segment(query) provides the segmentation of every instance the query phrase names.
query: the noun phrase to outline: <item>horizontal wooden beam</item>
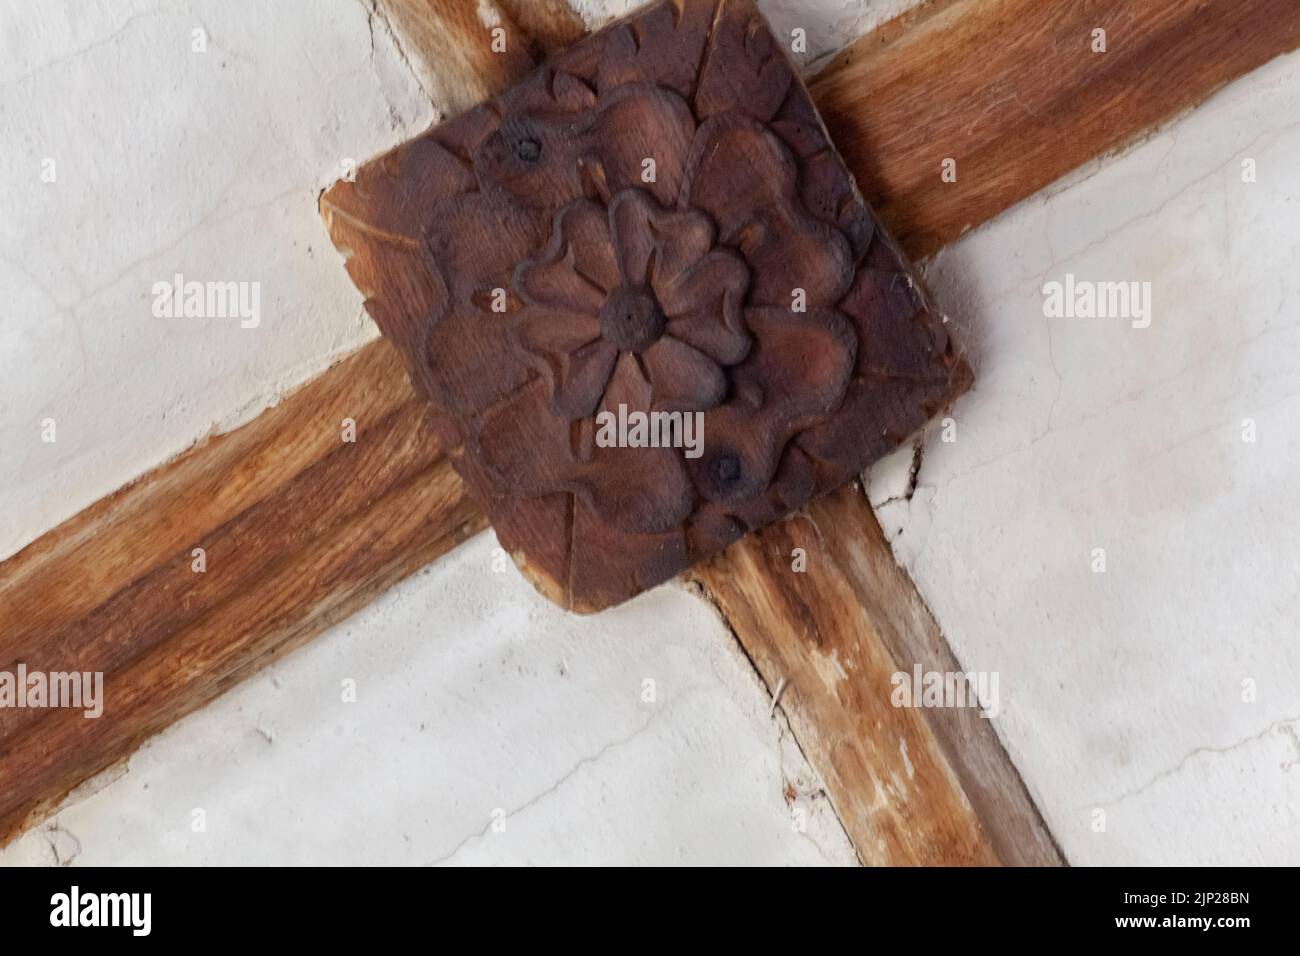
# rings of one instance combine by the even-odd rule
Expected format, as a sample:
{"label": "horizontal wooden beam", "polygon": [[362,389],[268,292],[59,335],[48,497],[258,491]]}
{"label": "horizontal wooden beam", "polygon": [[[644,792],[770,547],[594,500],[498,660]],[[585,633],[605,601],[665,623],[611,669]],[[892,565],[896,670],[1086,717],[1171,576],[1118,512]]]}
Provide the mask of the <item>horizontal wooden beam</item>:
{"label": "horizontal wooden beam", "polygon": [[[390,348],[377,341],[244,427],[200,445],[83,512],[0,565],[0,668],[105,671],[105,716],[90,721],[71,711],[0,711],[0,842],[44,816],[78,783],[131,753],[140,742],[284,652],[302,643],[485,525],[438,449]],[[1195,105],[1224,83],[1297,46],[1300,6],[1288,0],[1243,0],[1235,5],[1167,0],[1044,3],[1039,0],[951,0],[858,42],[813,84],[813,91],[864,190],[914,255],[932,251],[1073,168]],[[834,540],[796,585],[858,601],[861,614],[805,616],[780,566],[758,557],[798,532],[798,517],[737,545],[725,581],[714,568],[703,578],[766,678],[791,670],[782,703],[806,737],[830,743],[809,748],[864,859],[874,862],[1018,859],[1009,845],[1037,826],[1018,796],[997,807],[1006,778],[979,792],[980,761],[962,759],[962,734],[929,716],[928,728],[906,724],[912,767],[928,767],[913,805],[890,810],[901,822],[879,853],[872,849],[884,830],[858,802],[872,797],[844,767],[883,759],[893,752],[858,732],[835,738],[837,696],[867,701],[876,690],[794,682],[808,641],[839,642],[883,666],[902,663],[935,633],[910,627],[874,605],[872,575],[893,564],[864,500],[848,496],[858,521],[817,522]],[[1109,27],[1107,60],[1083,56],[1093,24]],[[770,617],[751,617],[738,604],[757,594],[772,594]],[[941,183],[939,162],[948,155],[958,159],[958,182]],[[976,819],[942,820],[959,802],[963,790]],[[929,835],[922,847],[902,847],[909,827]],[[357,421],[357,442],[343,442],[342,419]],[[194,571],[194,548],[204,548],[206,571]],[[841,566],[860,547],[871,559]],[[913,634],[910,652],[896,629]]]}

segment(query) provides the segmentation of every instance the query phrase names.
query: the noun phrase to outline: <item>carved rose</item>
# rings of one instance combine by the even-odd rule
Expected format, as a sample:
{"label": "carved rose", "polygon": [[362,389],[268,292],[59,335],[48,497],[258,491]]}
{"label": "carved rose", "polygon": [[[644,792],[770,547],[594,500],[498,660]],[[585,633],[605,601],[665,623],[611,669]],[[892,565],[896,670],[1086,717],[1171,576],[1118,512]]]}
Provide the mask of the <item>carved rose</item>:
{"label": "carved rose", "polygon": [[[843,234],[807,213],[797,193],[797,165],[787,146],[756,119],[728,114],[697,126],[684,99],[667,89],[628,84],[588,108],[585,121],[531,109],[505,117],[475,159],[486,203],[511,195],[514,209],[544,181],[551,193],[576,194],[553,213],[546,236],[514,270],[512,289],[519,303],[508,313],[508,347],[539,378],[484,410],[471,447],[494,479],[523,497],[570,491],[603,521],[632,533],[658,533],[677,526],[702,507],[708,534],[727,539],[778,506],[766,498],[791,438],[832,412],[844,395],[853,368],[857,342],[849,322],[833,308],[853,279],[853,255]],[[601,448],[595,444],[596,415],[624,405],[631,411],[703,412],[704,456],[694,461],[672,448]],[[653,151],[657,181],[643,184],[639,156]],[[659,131],[653,150],[633,134],[636,130]]]}
{"label": "carved rose", "polygon": [[[624,599],[848,480],[965,387],[970,375],[908,274],[899,252],[876,229],[806,92],[751,0],[655,4],[577,44],[511,88],[367,165],[322,202],[369,312],[403,356],[417,390],[430,401],[429,424],[526,573],[560,603],[590,610]],[[703,415],[703,456],[687,459],[680,448],[600,448],[595,417],[622,405],[631,411]]]}
{"label": "carved rose", "polygon": [[716,228],[708,217],[691,210],[665,211],[644,190],[632,189],[617,194],[607,208],[590,200],[576,200],[559,211],[549,244],[534,258],[520,264],[513,284],[525,307],[516,314],[513,332],[518,345],[534,358],[551,385],[552,410],[570,420],[595,414],[613,375],[634,380],[620,384],[619,392],[646,385],[653,410],[704,411],[724,399],[728,385],[723,369],[745,359],[751,344],[741,315],[749,272],[737,254],[715,247]]}

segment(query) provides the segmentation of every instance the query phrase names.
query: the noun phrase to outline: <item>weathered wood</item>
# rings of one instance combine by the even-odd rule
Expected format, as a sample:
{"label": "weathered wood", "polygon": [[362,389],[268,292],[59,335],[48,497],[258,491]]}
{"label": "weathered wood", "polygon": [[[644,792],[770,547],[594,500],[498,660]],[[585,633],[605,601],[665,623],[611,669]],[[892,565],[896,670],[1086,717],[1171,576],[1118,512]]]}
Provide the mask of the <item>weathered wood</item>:
{"label": "weathered wood", "polygon": [[323,196],[321,209],[376,322],[404,353],[416,389],[435,406],[453,462],[515,561],[545,594],[569,609],[594,612],[627,599],[849,480],[967,388],[971,376],[894,244],[864,205],[792,66],[752,0],[662,0],[594,34],[497,96],[369,163]]}
{"label": "weathered wood", "polygon": [[[375,343],[248,425],[196,448],[87,510],[0,565],[0,669],[40,658],[70,668],[63,642],[83,661],[118,661],[124,670],[106,677],[107,709],[98,722],[43,714],[50,724],[5,723],[0,731],[0,841],[38,819],[78,782],[129,754],[142,740],[351,610],[483,523],[465,504],[458,483],[418,424],[422,413],[388,343]],[[993,191],[962,169],[957,184],[940,184],[937,160],[922,149],[931,120],[975,139],[956,139],[945,155],[967,144],[1009,141],[1026,132],[1014,94],[1060,104],[1060,127],[1045,112],[1029,143],[1062,141],[1073,165],[1090,159],[1199,102],[1224,83],[1297,46],[1300,5],[1259,0],[1227,4],[1236,25],[1227,29],[1219,5],[1162,0],[1085,4],[956,0],[943,10],[863,39],[811,89],[855,173],[896,231],[908,236],[908,221],[927,224],[909,237],[913,254],[954,237],[1045,183],[1040,164],[1065,172],[1042,145],[1007,152]],[[1077,23],[1065,17],[1041,39],[1040,56],[1006,60],[989,96],[972,79],[946,95],[943,78],[978,77],[1000,44],[1014,42],[1039,6],[1060,14],[1079,5],[1135,26],[1127,36],[1154,55],[1139,104],[1113,81],[1088,97],[1093,121],[1078,124],[1069,102],[1078,76],[1040,68],[1045,50],[1075,46]],[[245,524],[242,551],[267,573],[239,573],[224,564],[228,588],[190,591],[189,611],[165,589],[193,581],[159,572],[178,564],[189,575],[192,548],[248,511],[281,514],[283,522]],[[928,779],[961,782],[998,857],[1013,860],[997,836],[1006,792],[990,786],[991,810],[978,795],[979,764],[963,769],[962,729],[944,730],[942,712],[929,711],[930,727],[953,770]],[[149,628],[99,632],[89,617],[135,584],[134,599],[193,615]],[[800,610],[792,604],[784,614],[748,625],[739,613],[732,625],[748,648],[797,639]],[[737,561],[744,592],[782,594],[784,587],[759,561]],[[833,556],[875,520],[857,498],[858,531],[819,524]],[[874,63],[885,54],[932,92],[929,98],[913,98]],[[820,714],[830,702],[802,702],[816,684],[782,693],[782,705]],[[869,536],[857,542],[870,566],[893,564],[886,548]],[[339,447],[339,418],[356,417],[360,428],[357,446]],[[382,432],[403,463],[381,461],[370,439]],[[873,146],[851,124],[854,109],[871,113]],[[790,532],[777,525],[740,546],[750,550]],[[889,613],[868,610],[876,634],[889,641]],[[340,492],[353,502],[313,525]],[[935,639],[926,625],[900,631],[911,640]],[[1004,24],[1002,36],[979,25],[986,16]],[[905,670],[908,651],[891,648],[891,657]],[[952,801],[938,794],[933,812],[946,813]],[[929,822],[917,831],[943,835],[943,826]],[[365,488],[354,498],[346,489],[360,480]],[[826,591],[854,590],[852,583],[825,586]],[[209,554],[209,575],[224,566]],[[1202,17],[1179,18],[1183,9],[1201,12]],[[333,569],[317,580],[310,568]],[[817,766],[829,778],[843,771]],[[909,108],[891,105],[901,95]]]}
{"label": "weathered wood", "polygon": [[[1058,850],[989,723],[972,708],[909,709],[891,706],[892,676],[920,665],[926,672],[957,673],[961,670],[907,574],[898,566],[860,488],[854,484],[813,502],[806,511],[738,542],[721,555],[687,574],[705,589],[735,633],[771,693],[781,687],[780,704],[805,755],[822,776],[833,805],[863,863],[877,865],[970,864],[1059,865]],[[796,548],[804,570],[793,571]]]}
{"label": "weathered wood", "polygon": [[[504,89],[535,66],[534,54],[565,46],[583,32],[570,18],[543,18],[524,12],[523,17],[535,25],[550,24],[550,29],[540,44],[524,31],[529,27],[515,18],[521,5],[477,0],[369,0],[372,34],[382,22],[429,97],[453,114],[466,110],[499,90]],[[559,0],[543,0],[542,5],[553,8]]]}

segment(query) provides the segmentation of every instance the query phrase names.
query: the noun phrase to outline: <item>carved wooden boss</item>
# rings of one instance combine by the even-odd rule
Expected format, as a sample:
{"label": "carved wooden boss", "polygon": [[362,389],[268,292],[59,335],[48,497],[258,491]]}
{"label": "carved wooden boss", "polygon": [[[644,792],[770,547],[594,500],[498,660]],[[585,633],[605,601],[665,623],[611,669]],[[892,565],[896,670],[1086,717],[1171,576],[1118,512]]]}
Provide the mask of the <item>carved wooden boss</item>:
{"label": "carved wooden boss", "polygon": [[851,479],[967,387],[971,376],[897,248],[860,197],[798,77],[751,0],[683,0],[656,4],[593,34],[507,92],[387,153],[332,189],[325,205],[331,234],[381,331],[402,351],[415,387],[432,403],[434,427],[517,563],[546,596],[575,610],[592,611],[623,601]]}

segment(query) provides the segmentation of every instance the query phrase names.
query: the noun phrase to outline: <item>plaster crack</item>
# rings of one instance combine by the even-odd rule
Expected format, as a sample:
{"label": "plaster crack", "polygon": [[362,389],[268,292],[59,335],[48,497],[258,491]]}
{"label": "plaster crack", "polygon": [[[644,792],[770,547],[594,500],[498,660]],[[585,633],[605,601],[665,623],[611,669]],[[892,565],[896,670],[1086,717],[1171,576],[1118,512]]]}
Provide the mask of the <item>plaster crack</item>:
{"label": "plaster crack", "polygon": [[77,49],[44,64],[3,84],[0,88],[16,86],[52,69],[68,63],[115,41],[132,26],[141,20],[161,15],[165,12],[156,9],[132,14],[115,30],[108,36]]}
{"label": "plaster crack", "polygon": [[[1160,782],[1177,774],[1196,757],[1203,755],[1228,753],[1262,739],[1275,731],[1289,732],[1293,743],[1300,754],[1300,744],[1296,744],[1297,739],[1292,725],[1300,720],[1300,713],[1294,716],[1279,718],[1257,733],[1249,735],[1229,744],[1221,746],[1199,746],[1189,751],[1173,766],[1156,774],[1146,782],[1098,805],[1107,806],[1114,806],[1130,798],[1141,794]],[[1281,766],[1285,770],[1300,762],[1300,755],[1297,760]]]}
{"label": "plaster crack", "polygon": [[[893,503],[902,502],[911,502],[919,486],[919,475],[923,463],[924,447],[924,434],[918,436],[913,445],[913,453],[908,475],[907,485],[902,493],[890,496],[876,503],[872,503],[868,497],[868,505],[875,510]],[[863,487],[865,493],[867,484],[864,480]]]}
{"label": "plaster crack", "polygon": [[[596,763],[612,751],[629,744],[652,727],[672,706],[671,702],[658,709],[634,731],[622,738],[603,745],[594,753],[584,757],[552,784],[517,807],[506,812],[505,819],[510,820],[522,814],[554,794],[566,783],[584,769]],[[461,840],[447,853],[425,865],[436,866],[451,860],[470,843],[488,835],[495,820],[490,820],[481,829],[470,833]]]}

